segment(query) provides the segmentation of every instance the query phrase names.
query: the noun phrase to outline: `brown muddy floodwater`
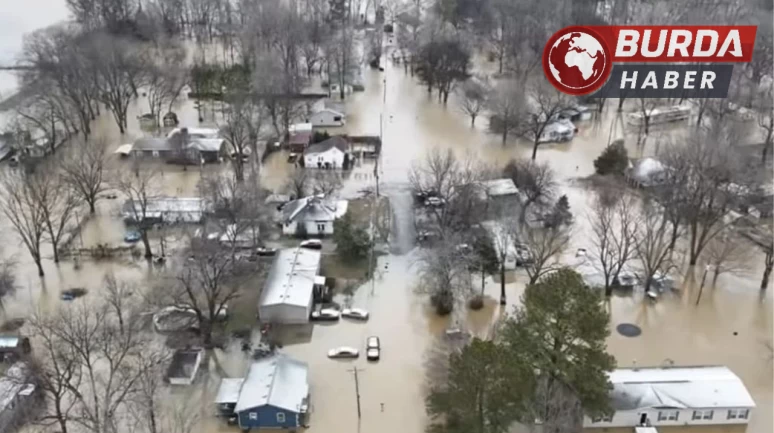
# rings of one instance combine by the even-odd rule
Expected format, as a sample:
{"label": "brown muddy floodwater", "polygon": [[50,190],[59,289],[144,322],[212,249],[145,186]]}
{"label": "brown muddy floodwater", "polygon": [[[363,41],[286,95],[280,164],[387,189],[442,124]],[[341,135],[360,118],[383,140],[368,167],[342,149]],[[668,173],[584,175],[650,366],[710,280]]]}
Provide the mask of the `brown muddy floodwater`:
{"label": "brown muddy floodwater", "polygon": [[[291,342],[282,350],[309,364],[312,399],[309,432],[421,433],[427,424],[424,408],[424,361],[426,350],[434,339],[450,327],[464,327],[483,337],[490,334],[493,322],[517,306],[527,278],[520,272],[510,276],[506,285],[509,305],[502,309],[498,304],[499,284],[487,277],[485,290],[487,306],[477,313],[459,309],[450,317],[438,318],[429,310],[425,300],[415,295],[417,251],[412,249],[412,226],[406,176],[411,164],[433,146],[445,147],[502,165],[511,157],[529,155],[530,147],[515,140],[502,147],[498,137],[485,133],[486,118],[478,119],[474,129],[456,107],[453,96],[445,108],[399,66],[387,65],[384,72],[365,71],[365,91],[347,98],[348,125],[340,131],[355,134],[379,135],[381,118],[384,144],[380,170],[383,192],[391,198],[396,218],[393,253],[379,258],[377,279],[356,289],[351,305],[368,309],[372,317],[366,323],[343,321],[290,332]],[[620,366],[674,364],[725,364],[743,379],[757,404],[747,432],[768,433],[774,431],[772,420],[772,308],[771,289],[762,298],[756,288],[760,269],[749,278],[721,278],[717,287],[706,287],[701,302],[695,306],[696,290],[690,279],[674,295],[665,295],[655,304],[643,302],[642,295],[614,296],[609,303],[612,333],[607,344]],[[4,317],[22,317],[39,305],[48,308],[59,305],[59,288],[77,286],[97,291],[106,272],[115,272],[120,278],[140,282],[152,279],[156,272],[143,262],[131,259],[109,262],[85,261],[77,271],[69,260],[56,267],[47,260],[45,280],[39,280],[25,250],[16,244],[16,237],[4,221],[0,226],[6,247],[4,252],[19,257],[20,291],[9,302]],[[584,232],[588,193],[572,179],[593,173],[593,161],[612,138],[621,138],[624,130],[615,124],[615,115],[604,115],[599,123],[579,124],[580,134],[570,143],[540,147],[537,158],[550,162],[559,175],[563,194],[567,193],[578,225],[571,250],[588,244]],[[249,360],[234,344],[225,351],[216,350],[200,379],[192,387],[171,390],[169,403],[197,406],[201,419],[196,433],[238,432],[215,417],[212,399],[221,377],[242,377]],[[120,243],[124,228],[117,215],[120,199],[103,201],[97,214],[83,230],[83,244]],[[380,336],[383,358],[378,362],[329,360],[325,354],[330,348],[345,345],[363,348],[368,335]],[[201,170],[197,167],[187,169],[165,167],[159,186],[166,194],[194,195]],[[279,192],[291,167],[279,153],[262,166],[263,185]],[[373,166],[365,162],[346,181],[341,194],[347,197],[373,185]],[[141,134],[132,115],[129,135],[119,138],[111,119],[103,115],[101,129],[115,147]],[[654,154],[657,149],[655,138],[641,147],[628,135],[626,142],[632,155]],[[632,322],[642,328],[641,336],[628,339],[615,333],[615,325]],[[189,100],[178,111],[185,124],[195,125],[197,116]],[[358,369],[362,416],[358,419],[353,367]],[[736,429],[692,427],[692,432],[742,432]],[[203,170],[228,169],[224,164]],[[680,428],[663,430],[679,433]]]}

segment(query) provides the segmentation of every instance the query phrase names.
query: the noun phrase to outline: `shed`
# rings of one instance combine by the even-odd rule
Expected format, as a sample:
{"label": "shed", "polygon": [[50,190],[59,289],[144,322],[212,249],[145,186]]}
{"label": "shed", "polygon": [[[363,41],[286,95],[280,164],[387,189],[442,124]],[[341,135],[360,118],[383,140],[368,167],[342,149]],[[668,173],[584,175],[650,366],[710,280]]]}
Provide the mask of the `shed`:
{"label": "shed", "polygon": [[36,388],[34,384],[28,382],[29,376],[27,365],[22,362],[17,362],[10,367],[0,379],[0,432],[10,431],[14,424],[35,408],[34,399]]}
{"label": "shed", "polygon": [[195,378],[201,363],[203,356],[203,349],[188,349],[186,350],[179,350],[175,351],[167,371],[167,378],[171,385],[191,385]]}
{"label": "shed", "polygon": [[613,386],[610,396],[613,415],[606,418],[584,419],[584,427],[598,427],[665,426],[734,424],[746,424],[755,403],[741,379],[725,366],[697,366],[675,367],[664,367],[632,368],[617,369],[609,373],[609,379]]}
{"label": "shed", "polygon": [[124,144],[118,147],[114,152],[114,154],[117,154],[123,157],[129,156],[131,153],[133,148],[133,144],[129,143],[130,144]]}
{"label": "shed", "polygon": [[[294,429],[305,426],[309,403],[308,364],[282,354],[279,354],[253,362],[250,366],[246,376],[242,382],[234,409],[239,425],[242,429],[261,428],[273,428]],[[228,382],[221,385],[218,395],[223,391],[224,396],[233,396],[232,391],[237,382]]]}
{"label": "shed", "polygon": [[346,117],[344,113],[330,108],[324,108],[310,115],[309,122],[315,127],[333,127],[344,126]]}
{"label": "shed", "polygon": [[259,313],[259,320],[264,323],[303,324],[308,322],[312,309],[314,299],[315,281],[319,271],[321,254],[317,251],[297,247],[279,251],[266,280],[261,300],[258,307]]}

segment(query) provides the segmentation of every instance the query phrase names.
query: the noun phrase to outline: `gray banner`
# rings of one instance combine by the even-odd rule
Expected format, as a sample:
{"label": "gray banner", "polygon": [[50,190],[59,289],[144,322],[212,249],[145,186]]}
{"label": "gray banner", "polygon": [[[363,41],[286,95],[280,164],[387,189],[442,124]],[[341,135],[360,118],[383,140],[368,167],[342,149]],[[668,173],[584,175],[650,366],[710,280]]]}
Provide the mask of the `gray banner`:
{"label": "gray banner", "polygon": [[613,70],[609,79],[605,85],[591,96],[599,98],[713,98],[723,98],[727,97],[734,64],[631,64],[613,64]]}

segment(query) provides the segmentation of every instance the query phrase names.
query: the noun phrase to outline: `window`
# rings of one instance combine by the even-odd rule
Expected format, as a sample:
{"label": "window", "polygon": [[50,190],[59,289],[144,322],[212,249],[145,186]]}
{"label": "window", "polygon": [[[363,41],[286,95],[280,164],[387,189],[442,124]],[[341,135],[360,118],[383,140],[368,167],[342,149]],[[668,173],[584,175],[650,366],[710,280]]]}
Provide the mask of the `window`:
{"label": "window", "polygon": [[729,409],[728,412],[727,419],[747,419],[749,415],[749,409]]}
{"label": "window", "polygon": [[249,415],[249,419],[252,420],[256,420],[258,419],[258,415],[257,412],[250,412]]}
{"label": "window", "polygon": [[696,410],[698,411],[694,411],[692,416],[692,420],[709,420],[713,419],[713,410]]}
{"label": "window", "polygon": [[334,116],[333,119],[333,121],[337,122],[341,121],[341,116]]}
{"label": "window", "polygon": [[318,233],[324,232],[325,230],[325,224],[319,224],[318,222],[317,227]]}
{"label": "window", "polygon": [[679,411],[659,411],[658,414],[658,421],[677,421],[679,416]]}
{"label": "window", "polygon": [[286,419],[285,413],[280,412],[276,414],[276,421],[279,423],[285,423]]}

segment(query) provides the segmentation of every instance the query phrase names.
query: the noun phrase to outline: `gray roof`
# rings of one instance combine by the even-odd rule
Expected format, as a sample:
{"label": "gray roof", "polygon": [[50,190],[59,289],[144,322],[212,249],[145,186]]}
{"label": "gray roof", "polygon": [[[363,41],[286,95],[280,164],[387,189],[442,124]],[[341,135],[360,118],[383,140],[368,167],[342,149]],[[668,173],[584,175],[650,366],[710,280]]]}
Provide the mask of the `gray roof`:
{"label": "gray roof", "polygon": [[295,412],[301,412],[309,394],[308,375],[308,367],[306,363],[291,358],[281,353],[280,354],[254,362],[250,367],[247,376],[244,380],[235,409],[236,412],[267,405]]}
{"label": "gray roof", "polygon": [[135,141],[132,147],[132,151],[168,151],[172,150],[172,145],[167,139],[158,137],[145,137],[139,139]]}
{"label": "gray roof", "polygon": [[485,190],[487,195],[491,197],[500,196],[516,195],[520,192],[511,178],[502,178],[500,179],[495,179],[482,182],[482,185]]}
{"label": "gray roof", "polygon": [[238,401],[242,385],[245,380],[244,378],[222,378],[214,403],[218,404],[229,403],[235,403]]}
{"label": "gray roof", "polygon": [[663,367],[628,369],[617,369],[608,374],[613,386],[611,394],[611,404],[614,410],[619,411],[637,410],[649,408],[673,408],[682,409],[755,407],[755,403],[741,380],[725,366],[700,366],[698,367]]}
{"label": "gray roof", "polygon": [[336,148],[343,152],[347,152],[349,145],[348,141],[344,138],[340,136],[333,136],[333,137],[318,143],[313,144],[308,147],[305,152],[306,154],[321,153],[325,152],[335,147]]}
{"label": "gray roof", "polygon": [[285,249],[279,251],[270,271],[265,284],[261,301],[261,306],[285,304],[307,307],[313,295],[314,279],[319,269],[321,253],[317,251],[298,247],[297,248]]}
{"label": "gray roof", "polygon": [[309,196],[287,203],[282,210],[284,221],[288,222],[300,220],[305,221],[333,221],[337,216],[337,210],[336,203],[325,200],[324,196],[321,195],[317,196]]}

